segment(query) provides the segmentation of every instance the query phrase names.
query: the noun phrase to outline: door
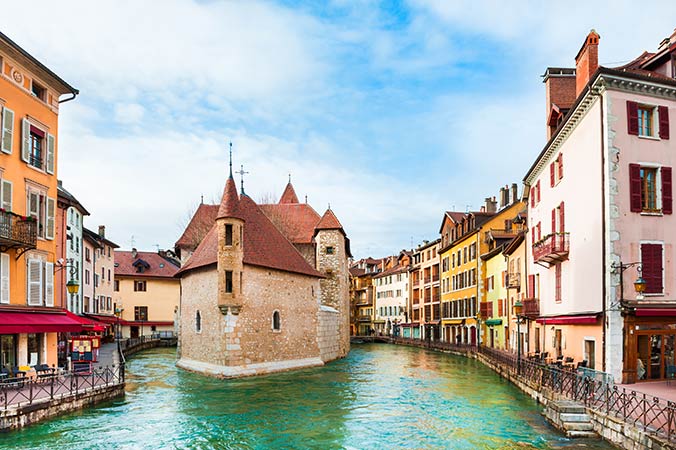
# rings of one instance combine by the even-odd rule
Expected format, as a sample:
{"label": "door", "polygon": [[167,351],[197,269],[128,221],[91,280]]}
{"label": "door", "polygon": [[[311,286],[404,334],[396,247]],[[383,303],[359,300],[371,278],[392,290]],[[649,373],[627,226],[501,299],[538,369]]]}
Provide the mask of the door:
{"label": "door", "polygon": [[591,340],[585,340],[585,345],[584,358],[587,362],[587,367],[592,368],[590,369],[595,369],[595,341]]}
{"label": "door", "polygon": [[506,325],[504,328],[504,333],[505,341],[504,345],[505,345],[504,349],[509,350],[510,348],[509,329],[508,325],[507,327]]}
{"label": "door", "polygon": [[139,327],[137,326],[131,326],[130,329],[130,337],[133,338],[138,338],[139,336]]}
{"label": "door", "polygon": [[0,360],[1,366],[10,370],[11,370],[13,366],[16,366],[16,335],[0,335]]}
{"label": "door", "polygon": [[558,358],[562,356],[562,330],[560,329],[556,329],[555,332],[555,345],[556,357]]}

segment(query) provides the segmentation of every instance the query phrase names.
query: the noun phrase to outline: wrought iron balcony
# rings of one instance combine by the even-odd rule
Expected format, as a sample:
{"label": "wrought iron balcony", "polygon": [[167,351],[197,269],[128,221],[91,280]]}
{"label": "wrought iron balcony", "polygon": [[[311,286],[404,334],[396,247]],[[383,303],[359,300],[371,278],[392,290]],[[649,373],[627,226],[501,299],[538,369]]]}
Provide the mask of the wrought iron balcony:
{"label": "wrought iron balcony", "polygon": [[519,288],[521,280],[520,273],[518,272],[507,273],[507,287],[510,288]]}
{"label": "wrought iron balcony", "polygon": [[535,298],[530,298],[528,299],[524,299],[523,304],[523,310],[522,315],[532,319],[538,318],[540,314],[539,303],[539,299]]}
{"label": "wrought iron balcony", "polygon": [[0,248],[5,250],[12,248],[20,248],[26,250],[36,248],[37,238],[37,221],[30,217],[24,217],[4,210],[0,210]]}
{"label": "wrought iron balcony", "polygon": [[370,322],[371,320],[371,315],[366,315],[362,314],[358,316],[358,321],[361,322]]}
{"label": "wrought iron balcony", "polygon": [[533,257],[535,262],[543,262],[551,265],[557,262],[567,260],[569,252],[569,232],[563,233],[554,233],[547,236],[533,245]]}

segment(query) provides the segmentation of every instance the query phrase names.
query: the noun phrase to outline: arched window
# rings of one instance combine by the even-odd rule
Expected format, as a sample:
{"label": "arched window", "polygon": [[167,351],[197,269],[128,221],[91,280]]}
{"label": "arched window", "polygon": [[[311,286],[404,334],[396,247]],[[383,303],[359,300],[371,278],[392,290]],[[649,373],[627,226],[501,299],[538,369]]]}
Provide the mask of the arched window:
{"label": "arched window", "polygon": [[280,331],[281,329],[281,324],[280,315],[279,311],[274,311],[272,317],[272,327],[273,331]]}
{"label": "arched window", "polygon": [[195,331],[198,333],[202,332],[201,331],[201,314],[199,310],[197,310],[195,316]]}

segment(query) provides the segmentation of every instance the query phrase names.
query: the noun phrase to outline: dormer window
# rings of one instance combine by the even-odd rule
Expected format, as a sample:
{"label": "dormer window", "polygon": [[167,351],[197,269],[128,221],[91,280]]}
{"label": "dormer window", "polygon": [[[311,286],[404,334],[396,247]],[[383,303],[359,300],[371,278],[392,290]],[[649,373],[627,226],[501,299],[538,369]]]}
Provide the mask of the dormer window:
{"label": "dormer window", "polygon": [[139,273],[144,273],[145,271],[146,270],[150,268],[150,265],[145,261],[141,259],[137,259],[132,265],[136,268],[136,272]]}

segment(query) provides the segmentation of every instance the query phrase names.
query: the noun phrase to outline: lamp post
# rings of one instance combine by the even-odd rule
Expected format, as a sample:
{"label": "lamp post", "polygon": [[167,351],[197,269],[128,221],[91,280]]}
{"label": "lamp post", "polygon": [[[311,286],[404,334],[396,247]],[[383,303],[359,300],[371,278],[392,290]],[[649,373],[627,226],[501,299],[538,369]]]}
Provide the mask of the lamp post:
{"label": "lamp post", "polygon": [[520,300],[516,300],[518,301],[514,304],[514,310],[517,320],[517,374],[521,375],[521,341],[520,328],[521,314],[523,309],[523,305]]}
{"label": "lamp post", "polygon": [[643,300],[643,293],[646,288],[646,283],[645,279],[643,279],[641,274],[642,270],[642,262],[623,263],[621,261],[618,263],[612,263],[611,268],[616,272],[619,268],[620,284],[620,295],[619,302],[622,307],[624,300],[624,294],[623,275],[624,271],[631,267],[636,266],[638,275],[637,279],[633,283],[637,295],[636,300]]}
{"label": "lamp post", "polygon": [[482,332],[481,325],[482,316],[480,311],[479,311],[476,316],[477,324],[477,348],[480,347],[481,343]]}

